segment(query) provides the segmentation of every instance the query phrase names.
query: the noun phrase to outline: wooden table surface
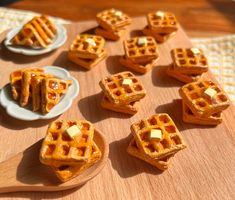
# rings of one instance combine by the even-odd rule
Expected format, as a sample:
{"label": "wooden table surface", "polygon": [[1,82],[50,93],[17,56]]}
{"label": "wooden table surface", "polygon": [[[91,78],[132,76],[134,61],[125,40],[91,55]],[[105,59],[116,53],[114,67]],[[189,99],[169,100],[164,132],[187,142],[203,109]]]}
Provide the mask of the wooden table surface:
{"label": "wooden table surface", "polygon": [[191,1],[185,0],[146,0],[101,0],[97,1],[87,0],[42,0],[38,1],[34,0],[20,0],[8,6],[11,8],[30,10],[75,21],[88,20],[94,19],[96,13],[104,9],[112,7],[117,8],[127,13],[132,17],[137,16],[144,15],[150,11],[161,10],[166,10],[174,12],[182,25],[190,37],[197,37],[212,36],[235,33],[235,2],[231,0],[195,0]]}

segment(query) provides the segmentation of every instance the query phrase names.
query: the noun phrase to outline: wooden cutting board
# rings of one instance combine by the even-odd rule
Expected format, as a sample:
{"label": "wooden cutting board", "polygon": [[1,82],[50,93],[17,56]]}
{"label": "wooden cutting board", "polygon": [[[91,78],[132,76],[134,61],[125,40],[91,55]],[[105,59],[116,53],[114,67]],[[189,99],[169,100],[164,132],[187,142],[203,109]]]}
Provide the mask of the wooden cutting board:
{"label": "wooden cutting board", "polygon": [[[223,123],[217,127],[183,124],[181,114],[181,104],[178,90],[183,84],[167,76],[165,72],[166,66],[171,63],[170,50],[176,47],[192,47],[191,43],[181,28],[174,38],[159,46],[160,52],[160,59],[157,67],[145,75],[137,75],[147,89],[147,95],[141,102],[142,106],[140,111],[131,118],[127,115],[105,110],[100,107],[101,91],[99,84],[100,79],[107,75],[127,70],[119,64],[118,57],[123,54],[122,41],[114,42],[107,42],[106,47],[110,57],[88,72],[68,61],[67,56],[67,50],[76,34],[91,30],[96,26],[96,22],[79,22],[67,26],[68,40],[61,48],[55,51],[41,56],[29,57],[8,52],[2,45],[0,51],[0,88],[8,83],[9,75],[11,71],[24,67],[40,67],[48,65],[53,65],[66,68],[80,82],[81,90],[79,95],[69,110],[58,118],[63,119],[86,119],[90,121],[107,136],[109,144],[109,159],[106,165],[99,175],[80,188],[66,191],[45,193],[23,193],[0,194],[5,199],[43,199],[54,198],[87,200],[92,199],[189,199],[235,199],[235,164],[234,153],[235,139],[234,135],[235,125],[235,110],[233,106],[224,112]],[[126,149],[130,140],[130,125],[140,119],[160,112],[166,112],[172,117],[187,143],[188,148],[176,154],[173,159],[173,163],[167,171],[162,172],[142,161],[128,155]],[[3,161],[28,147],[44,137],[48,123],[53,120],[45,120],[26,122],[14,119],[6,114],[4,109],[0,106],[0,160]],[[147,24],[144,17],[134,19],[126,38],[140,34],[140,30]],[[5,32],[0,37],[0,41],[4,40]]]}

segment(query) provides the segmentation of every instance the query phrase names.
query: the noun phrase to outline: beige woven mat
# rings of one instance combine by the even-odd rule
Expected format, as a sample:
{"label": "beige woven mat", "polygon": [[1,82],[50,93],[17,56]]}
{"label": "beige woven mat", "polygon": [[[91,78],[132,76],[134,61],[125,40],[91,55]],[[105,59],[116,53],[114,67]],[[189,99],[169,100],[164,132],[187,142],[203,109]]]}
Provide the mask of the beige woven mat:
{"label": "beige woven mat", "polygon": [[[192,39],[193,44],[197,47],[202,49],[208,58],[211,70],[214,74],[219,82],[221,83],[225,90],[229,95],[232,101],[235,103],[235,35],[229,35],[227,36],[212,38],[196,39]],[[38,13],[26,11],[11,9],[0,7],[0,33],[5,30],[11,28],[15,27],[22,23],[26,22],[34,16],[38,14]],[[53,20],[58,23],[70,23],[70,21],[59,18],[52,17]]]}

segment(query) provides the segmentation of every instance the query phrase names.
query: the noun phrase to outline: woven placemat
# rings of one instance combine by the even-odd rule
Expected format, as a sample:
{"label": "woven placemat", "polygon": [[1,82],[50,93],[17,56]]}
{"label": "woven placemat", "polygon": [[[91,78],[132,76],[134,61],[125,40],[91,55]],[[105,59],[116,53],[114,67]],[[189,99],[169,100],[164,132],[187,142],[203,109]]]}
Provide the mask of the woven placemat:
{"label": "woven placemat", "polygon": [[[224,88],[224,89],[229,95],[232,101],[235,103],[235,35],[229,35],[227,36],[211,38],[197,38],[190,40],[193,42],[194,46],[202,49],[207,57],[209,61],[210,68],[213,73]],[[11,28],[18,26],[21,24],[26,22],[39,13],[32,12],[28,11],[19,10],[0,7],[0,33],[5,30]],[[67,20],[54,17],[50,18],[57,23],[62,24],[66,24],[72,22]]]}

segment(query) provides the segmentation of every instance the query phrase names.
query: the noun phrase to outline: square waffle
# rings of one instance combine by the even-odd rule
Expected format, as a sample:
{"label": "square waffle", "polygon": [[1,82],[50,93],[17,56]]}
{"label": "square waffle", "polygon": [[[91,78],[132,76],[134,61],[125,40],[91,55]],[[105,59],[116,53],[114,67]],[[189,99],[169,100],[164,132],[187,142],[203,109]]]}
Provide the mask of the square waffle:
{"label": "square waffle", "polygon": [[[206,117],[208,117],[214,114],[214,113],[218,113],[224,110],[229,106],[230,102],[224,91],[215,83],[211,81],[197,81],[199,82],[195,82],[189,83],[180,88],[179,93],[182,98],[184,102],[191,110],[195,116]],[[214,89],[217,93],[212,97],[214,98],[209,98],[203,93],[209,88]]]}
{"label": "square waffle", "polygon": [[73,54],[68,53],[68,56],[69,60],[80,66],[85,68],[89,70],[96,66],[98,64],[104,59],[107,57],[107,54],[105,50],[103,50],[100,56],[101,57],[99,57],[95,59],[88,59],[80,58]]}
{"label": "square waffle", "polygon": [[124,105],[121,105],[110,102],[108,98],[104,95],[103,96],[101,102],[101,106],[106,109],[111,110],[117,112],[124,113],[128,114],[133,115],[137,113],[140,107],[140,102],[138,101],[132,102],[128,104]]}
{"label": "square waffle", "polygon": [[174,14],[169,12],[166,12],[158,11],[154,13],[153,12],[148,14],[147,17],[148,24],[150,28],[154,30],[155,33],[161,33],[168,34],[174,32],[178,30],[178,23]]}
{"label": "square waffle", "polygon": [[[159,54],[157,44],[153,37],[147,36],[148,37],[143,37],[143,36],[141,37],[135,37],[128,40],[126,40],[123,42],[125,53],[126,58],[132,60],[133,62],[141,64],[142,63],[150,62],[153,60],[158,58],[159,56]],[[144,44],[140,44],[141,40],[144,40],[145,42]]]}
{"label": "square waffle", "polygon": [[201,117],[195,116],[188,106],[182,101],[183,115],[183,121],[187,123],[203,125],[217,125],[221,123],[222,123],[222,114],[221,112],[212,114],[211,116],[207,117]]}
{"label": "square waffle", "polygon": [[112,8],[112,9],[105,10],[101,12],[96,15],[96,19],[99,25],[103,28],[109,30],[116,30],[128,25],[131,23],[131,19],[129,16],[122,12],[118,10]]}
{"label": "square waffle", "polygon": [[43,15],[41,16],[37,16],[35,17],[24,25],[20,31],[11,39],[11,43],[14,45],[21,45],[30,47],[35,48],[45,48],[50,44],[52,43],[54,38],[56,37],[57,31],[55,25],[51,22],[47,16]]}
{"label": "square waffle", "polygon": [[61,96],[66,93],[69,87],[72,83],[72,81],[70,80],[62,80],[55,78],[45,78],[47,79],[43,79],[41,85],[41,92],[42,112],[45,114],[49,112],[59,101]]}
{"label": "square waffle", "polygon": [[150,62],[143,64],[134,63],[132,60],[128,59],[124,56],[120,58],[119,62],[124,66],[134,71],[139,73],[144,74],[151,70],[152,68],[156,66],[158,59],[158,58],[153,60]]}
{"label": "square waffle", "polygon": [[77,35],[71,45],[68,53],[71,56],[87,59],[96,59],[102,56],[103,50],[104,52],[104,47],[105,41],[103,37],[89,34],[84,34],[80,35]]}
{"label": "square waffle", "polygon": [[[173,121],[168,114],[163,113],[161,114],[156,114],[152,116],[145,119],[143,119],[131,125],[131,130],[140,151],[152,158],[156,158],[160,159],[172,155],[181,150],[185,148],[186,146],[181,135]],[[162,138],[158,141],[149,139],[149,135],[151,131],[151,130],[156,129],[161,130],[162,134]]]}
{"label": "square waffle", "polygon": [[[89,161],[91,155],[92,149],[94,130],[94,126],[89,122],[85,120],[75,120],[73,121],[59,120],[51,123],[49,126],[40,151],[40,160],[43,164],[58,167],[62,165],[72,165],[83,164]],[[72,139],[66,132],[67,129],[73,125],[77,125],[80,129],[81,135]]]}
{"label": "square waffle", "polygon": [[31,71],[40,72],[44,72],[44,70],[40,68],[27,68],[25,69],[17,70],[11,73],[10,76],[10,80],[12,96],[14,100],[18,100],[19,96],[20,98],[21,92],[21,87],[22,77],[23,71]]}
{"label": "square waffle", "polygon": [[198,54],[193,53],[193,49],[196,49],[194,48],[177,48],[171,50],[171,56],[173,60],[173,62],[175,66],[175,70],[177,70],[185,74],[201,74],[208,71],[208,64],[207,59],[201,50],[200,49]]}
{"label": "square waffle", "polygon": [[160,159],[156,159],[148,156],[139,150],[139,149],[134,138],[133,137],[127,149],[127,152],[131,155],[145,161],[146,162],[152,165],[162,171],[168,169],[169,166],[171,162],[171,158],[174,156],[170,156]]}
{"label": "square waffle", "polygon": [[83,164],[73,165],[61,165],[58,167],[53,167],[52,165],[52,168],[58,178],[63,182],[65,182],[77,176],[83,172],[94,164],[99,160],[100,160],[101,156],[101,152],[98,147],[95,143],[94,141],[92,144],[92,148],[91,155],[87,162]]}
{"label": "square waffle", "polygon": [[[99,83],[105,95],[109,100],[109,101],[114,103],[117,104],[129,104],[129,103],[137,101],[145,97],[146,93],[146,91],[143,86],[135,76],[130,72],[126,71],[127,72],[123,72],[103,78]],[[124,86],[122,83],[124,79],[130,79],[132,83],[128,86]]]}
{"label": "square waffle", "polygon": [[122,28],[114,30],[108,30],[101,27],[99,27],[95,29],[95,34],[103,37],[106,39],[114,41],[118,40],[123,36],[126,31],[126,29],[124,28]]}
{"label": "square waffle", "polygon": [[196,74],[184,74],[179,71],[175,70],[174,68],[174,64],[171,64],[167,69],[167,71],[166,71],[168,75],[184,83],[188,83],[198,81],[203,77],[203,73],[202,75]]}

